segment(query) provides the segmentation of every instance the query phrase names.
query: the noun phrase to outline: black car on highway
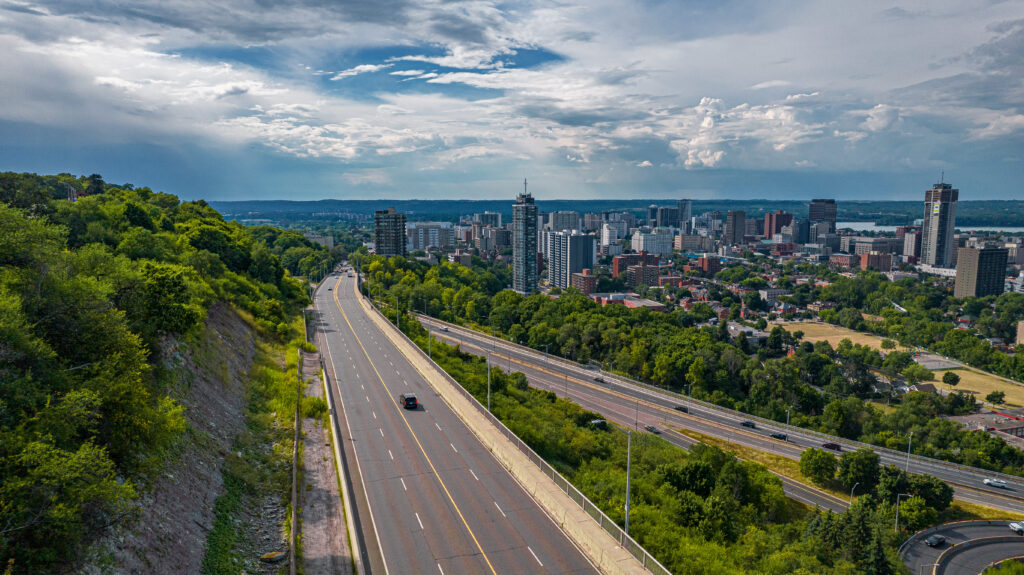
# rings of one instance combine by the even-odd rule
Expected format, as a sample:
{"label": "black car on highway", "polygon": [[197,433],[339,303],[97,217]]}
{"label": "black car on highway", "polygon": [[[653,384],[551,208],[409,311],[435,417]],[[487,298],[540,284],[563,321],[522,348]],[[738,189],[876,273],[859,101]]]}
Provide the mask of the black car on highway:
{"label": "black car on highway", "polygon": [[930,547],[936,547],[941,546],[946,543],[946,537],[942,535],[937,534],[933,534],[925,539],[925,543]]}
{"label": "black car on highway", "polygon": [[842,448],[840,444],[832,442],[827,442],[822,444],[822,448],[839,452],[841,452]]}
{"label": "black car on highway", "polygon": [[660,430],[656,427],[652,425],[645,425],[645,430],[646,430],[651,433],[658,434],[660,434]]}
{"label": "black car on highway", "polygon": [[411,410],[416,410],[418,406],[417,396],[413,393],[406,393],[402,394],[400,398],[403,408]]}
{"label": "black car on highway", "polygon": [[673,408],[677,411],[684,413],[688,413],[688,409],[686,406],[678,405],[677,405]]}
{"label": "black car on highway", "polygon": [[770,434],[770,438],[777,439],[783,441],[788,441],[788,435],[784,433],[779,432],[775,432]]}
{"label": "black car on highway", "polygon": [[748,428],[756,428],[756,424],[752,421],[746,420],[741,422],[741,425]]}

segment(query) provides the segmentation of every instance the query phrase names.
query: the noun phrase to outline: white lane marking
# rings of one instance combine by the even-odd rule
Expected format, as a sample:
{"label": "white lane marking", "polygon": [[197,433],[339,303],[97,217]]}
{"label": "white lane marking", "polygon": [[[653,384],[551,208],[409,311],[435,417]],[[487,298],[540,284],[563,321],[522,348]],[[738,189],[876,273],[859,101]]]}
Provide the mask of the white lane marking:
{"label": "white lane marking", "polygon": [[453,443],[450,443],[451,446],[453,450],[457,453],[458,453],[458,451],[456,447],[455,447]]}
{"label": "white lane marking", "polygon": [[403,382],[405,385],[409,385],[407,380],[403,380]]}
{"label": "white lane marking", "polygon": [[395,369],[396,375],[400,375],[400,371],[397,369],[396,370]]}
{"label": "white lane marking", "polygon": [[361,384],[361,389],[365,391],[365,386],[364,388],[363,384]]}
{"label": "white lane marking", "polygon": [[392,367],[394,366],[393,361],[392,363],[389,359],[389,363]]}
{"label": "white lane marking", "polygon": [[424,527],[421,520],[419,514],[414,512],[414,516],[415,515],[421,529],[422,530],[424,530]]}
{"label": "white lane marking", "polygon": [[383,429],[381,428],[379,428],[380,433],[383,438],[384,436]]}
{"label": "white lane marking", "polygon": [[494,504],[499,511],[503,516],[503,517],[507,518],[507,516],[504,512],[500,507],[496,501],[494,501]]}
{"label": "white lane marking", "polygon": [[543,567],[543,564],[534,552],[528,545],[527,548],[531,554],[541,567]]}
{"label": "white lane marking", "polygon": [[439,431],[443,431],[442,430],[439,425],[435,422],[435,425]]}
{"label": "white lane marking", "polygon": [[394,461],[394,457],[392,452],[390,451],[392,450],[388,450],[389,455],[392,461],[393,459]]}
{"label": "white lane marking", "polygon": [[469,469],[470,472],[473,476],[475,480],[479,481],[479,479],[476,475],[474,471],[471,469]]}
{"label": "white lane marking", "polygon": [[356,373],[356,376],[357,378],[360,377],[359,373]]}
{"label": "white lane marking", "polygon": [[441,567],[440,563],[437,564],[440,573],[442,574],[440,575],[445,575],[443,570]]}
{"label": "white lane marking", "polygon": [[404,478],[400,478],[400,480],[404,490],[407,491],[407,487],[404,481]]}
{"label": "white lane marking", "polygon": [[368,395],[366,396],[365,397],[367,401],[367,402],[371,402],[370,401],[368,397]]}
{"label": "white lane marking", "polygon": [[370,412],[372,413],[374,419],[377,419],[377,417],[375,413],[375,411]]}

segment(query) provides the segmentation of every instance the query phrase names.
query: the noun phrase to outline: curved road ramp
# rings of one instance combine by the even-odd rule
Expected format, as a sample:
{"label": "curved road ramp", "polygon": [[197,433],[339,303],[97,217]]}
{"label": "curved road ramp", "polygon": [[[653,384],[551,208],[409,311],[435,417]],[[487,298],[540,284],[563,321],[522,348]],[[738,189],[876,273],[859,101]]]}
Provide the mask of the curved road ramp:
{"label": "curved road ramp", "polygon": [[[1024,555],[1024,537],[1013,533],[1008,528],[1009,520],[986,520],[957,522],[939,525],[916,533],[901,546],[900,555],[903,562],[913,573],[929,573],[933,575],[972,574],[982,573],[987,567],[998,562]],[[926,544],[924,540],[933,535],[943,535],[947,542],[933,547]]]}

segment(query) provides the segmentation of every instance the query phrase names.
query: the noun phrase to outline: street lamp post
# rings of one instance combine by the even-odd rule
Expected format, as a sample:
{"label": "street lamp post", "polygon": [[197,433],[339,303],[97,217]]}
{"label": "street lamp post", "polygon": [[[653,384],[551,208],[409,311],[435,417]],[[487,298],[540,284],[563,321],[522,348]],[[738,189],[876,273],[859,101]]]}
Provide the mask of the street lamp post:
{"label": "street lamp post", "polygon": [[791,408],[787,408],[786,412],[787,414],[787,418],[786,422],[787,428],[790,424],[790,413],[792,408],[790,407]]}
{"label": "street lamp post", "polygon": [[629,533],[630,489],[631,465],[631,434],[627,429],[627,471],[626,492],[625,515],[625,532],[627,536]]}
{"label": "street lamp post", "polygon": [[489,364],[489,358],[485,357],[485,363],[487,367],[487,384],[488,392],[487,397],[488,403],[487,407],[489,412],[491,412],[491,372]]}
{"label": "street lamp post", "polygon": [[853,501],[853,496],[855,488],[860,484],[857,481],[851,489],[850,495],[850,499],[849,502],[851,506]]}
{"label": "street lamp post", "polygon": [[894,530],[897,534],[898,532],[899,515],[900,499],[902,497],[911,497],[911,494],[904,494],[902,493],[897,495],[896,517],[895,518]]}
{"label": "street lamp post", "polygon": [[910,431],[909,433],[907,453],[906,457],[905,472],[909,472],[909,465],[911,449],[911,445],[912,441],[913,431]]}

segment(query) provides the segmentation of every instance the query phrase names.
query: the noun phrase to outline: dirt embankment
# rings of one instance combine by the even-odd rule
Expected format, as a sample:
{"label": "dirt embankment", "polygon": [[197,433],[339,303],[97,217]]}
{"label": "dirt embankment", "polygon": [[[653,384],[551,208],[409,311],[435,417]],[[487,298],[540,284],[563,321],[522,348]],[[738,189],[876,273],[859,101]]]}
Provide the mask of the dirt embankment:
{"label": "dirt embankment", "polygon": [[197,573],[201,571],[207,535],[214,521],[214,502],[224,490],[220,469],[236,436],[245,427],[246,397],[246,378],[256,354],[256,338],[251,328],[227,305],[216,305],[210,310],[205,330],[198,344],[191,345],[169,339],[163,347],[162,366],[175,374],[176,382],[171,393],[184,407],[189,428],[173,461],[152,485],[142,487],[140,519],[109,537],[99,554],[103,557],[85,572],[107,572],[139,574],[160,573]]}

